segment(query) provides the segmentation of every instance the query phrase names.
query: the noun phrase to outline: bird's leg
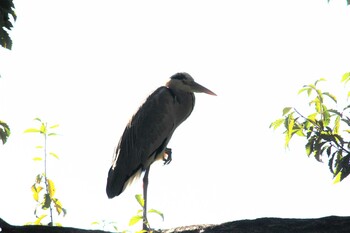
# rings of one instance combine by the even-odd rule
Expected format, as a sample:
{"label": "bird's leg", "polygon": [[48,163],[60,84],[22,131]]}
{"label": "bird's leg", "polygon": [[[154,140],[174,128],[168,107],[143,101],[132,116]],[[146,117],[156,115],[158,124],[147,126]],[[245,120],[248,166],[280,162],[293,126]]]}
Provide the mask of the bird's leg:
{"label": "bird's leg", "polygon": [[171,148],[165,148],[164,154],[163,157],[164,165],[165,165],[169,164],[172,160],[172,152]]}
{"label": "bird's leg", "polygon": [[144,200],[143,213],[143,231],[144,229],[147,233],[149,229],[149,224],[147,218],[147,195],[148,181],[148,177],[150,169],[150,165],[146,170],[143,179],[143,196]]}

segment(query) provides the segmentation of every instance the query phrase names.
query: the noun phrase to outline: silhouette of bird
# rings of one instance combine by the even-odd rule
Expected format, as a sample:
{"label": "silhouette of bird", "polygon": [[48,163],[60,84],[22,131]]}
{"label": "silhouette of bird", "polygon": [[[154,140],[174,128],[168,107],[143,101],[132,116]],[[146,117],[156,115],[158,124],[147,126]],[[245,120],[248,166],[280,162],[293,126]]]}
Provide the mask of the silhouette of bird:
{"label": "silhouette of bird", "polygon": [[195,82],[193,78],[187,73],[175,73],[167,83],[154,91],[146,100],[131,119],[127,125],[119,142],[113,158],[112,165],[108,173],[106,190],[108,198],[112,198],[121,194],[132,181],[140,177],[142,172],[145,172],[143,179],[143,196],[144,200],[143,215],[143,229],[147,231],[147,199],[148,177],[151,164],[157,160],[163,160],[164,164],[168,164],[172,160],[171,149],[167,146],[176,128],[189,117],[193,110],[195,103],[194,92],[205,93],[211,95],[216,95],[215,93]]}

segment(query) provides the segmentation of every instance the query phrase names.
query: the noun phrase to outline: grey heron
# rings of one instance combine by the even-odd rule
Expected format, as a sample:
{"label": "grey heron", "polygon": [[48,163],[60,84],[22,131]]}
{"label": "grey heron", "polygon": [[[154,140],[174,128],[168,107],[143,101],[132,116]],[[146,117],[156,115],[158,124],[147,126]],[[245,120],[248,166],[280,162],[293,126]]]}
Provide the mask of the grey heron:
{"label": "grey heron", "polygon": [[117,148],[113,157],[112,165],[108,173],[106,190],[108,198],[112,198],[121,194],[125,189],[135,178],[139,178],[144,171],[143,184],[143,195],[144,199],[143,218],[143,229],[147,231],[146,221],[148,176],[150,169],[150,165],[157,160],[163,160],[166,165],[172,160],[171,149],[167,147],[168,143],[177,127],[188,118],[194,108],[195,100],[194,92],[199,92],[211,95],[217,95],[203,86],[195,82],[193,78],[187,73],[177,73],[172,76],[165,86],[162,86],[155,90],[146,100],[131,119],[127,125],[118,144]]}

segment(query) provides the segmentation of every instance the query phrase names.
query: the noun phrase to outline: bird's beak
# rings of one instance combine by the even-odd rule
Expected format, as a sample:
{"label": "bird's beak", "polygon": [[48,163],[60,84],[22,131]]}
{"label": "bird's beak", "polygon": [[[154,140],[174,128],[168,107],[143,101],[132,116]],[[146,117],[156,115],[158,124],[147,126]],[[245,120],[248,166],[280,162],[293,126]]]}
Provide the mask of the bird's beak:
{"label": "bird's beak", "polygon": [[192,88],[193,92],[205,93],[211,95],[218,96],[215,93],[203,86],[195,82],[193,82]]}

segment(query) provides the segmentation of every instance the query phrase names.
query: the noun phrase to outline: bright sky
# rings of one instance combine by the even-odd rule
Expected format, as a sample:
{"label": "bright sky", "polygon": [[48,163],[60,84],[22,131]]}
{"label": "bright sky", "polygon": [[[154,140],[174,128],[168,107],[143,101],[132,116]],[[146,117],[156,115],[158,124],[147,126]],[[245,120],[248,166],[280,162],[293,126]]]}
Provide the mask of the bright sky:
{"label": "bright sky", "polygon": [[37,135],[23,134],[24,129],[36,126],[32,118],[39,117],[51,124],[59,123],[58,136],[50,139],[49,147],[60,156],[59,160],[50,159],[48,174],[55,182],[58,196],[68,213],[65,218],[56,219],[66,226],[94,228],[90,223],[94,221],[115,221],[120,229],[126,229],[129,218],[139,209],[133,195],[142,192],[142,182],[137,182],[117,198],[109,200],[105,193],[106,179],[114,149],[129,118],[148,95],[159,86],[164,84],[172,74],[181,71],[189,72],[196,81],[217,93],[217,97],[197,93],[196,105],[191,117],[177,129],[169,145],[173,150],[173,161],[167,167],[156,163],[151,169],[149,191],[149,207],[162,211],[166,217],[164,223],[156,216],[150,219],[152,227],[165,228],[196,224],[215,224],[234,220],[264,217],[286,217],[299,218],[335,215],[350,215],[350,203],[341,199],[350,195],[350,180],[334,185],[327,164],[318,163],[305,155],[303,141],[296,141],[285,151],[282,131],[273,132],[269,127],[270,123],[281,115],[282,107],[294,105],[305,99],[296,93],[302,86],[323,77],[338,85],[342,74],[349,71],[350,7],[346,7],[346,0],[333,0],[328,5],[326,0],[202,1],[97,1],[80,0],[72,1],[14,0],[18,19],[11,34],[13,41],[13,51],[0,50],[0,118],[10,125],[12,133],[6,146],[0,146],[0,180],[1,184],[0,217],[12,224],[20,225],[35,219],[33,213],[35,205],[30,188],[42,166],[31,159],[39,154],[34,147],[41,143]]}

